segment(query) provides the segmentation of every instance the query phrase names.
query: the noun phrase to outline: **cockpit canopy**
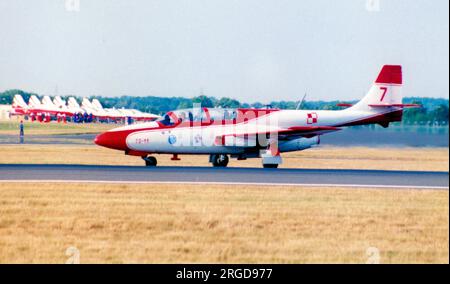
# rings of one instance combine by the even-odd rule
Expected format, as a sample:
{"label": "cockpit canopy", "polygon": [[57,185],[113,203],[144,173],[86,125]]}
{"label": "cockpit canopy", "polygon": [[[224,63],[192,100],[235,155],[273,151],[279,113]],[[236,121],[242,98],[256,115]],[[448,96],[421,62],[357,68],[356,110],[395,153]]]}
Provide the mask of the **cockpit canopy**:
{"label": "cockpit canopy", "polygon": [[214,122],[231,122],[242,121],[257,117],[262,114],[266,114],[273,111],[277,111],[277,109],[242,109],[220,108],[190,108],[188,109],[183,109],[167,112],[162,118],[158,120],[159,123],[166,126],[171,126],[180,124],[186,122],[198,124],[211,124]]}
{"label": "cockpit canopy", "polygon": [[168,112],[158,121],[165,125],[172,125],[188,121],[191,122],[208,122],[212,121],[231,120],[236,118],[236,109],[202,108],[191,108],[187,109],[182,109]]}

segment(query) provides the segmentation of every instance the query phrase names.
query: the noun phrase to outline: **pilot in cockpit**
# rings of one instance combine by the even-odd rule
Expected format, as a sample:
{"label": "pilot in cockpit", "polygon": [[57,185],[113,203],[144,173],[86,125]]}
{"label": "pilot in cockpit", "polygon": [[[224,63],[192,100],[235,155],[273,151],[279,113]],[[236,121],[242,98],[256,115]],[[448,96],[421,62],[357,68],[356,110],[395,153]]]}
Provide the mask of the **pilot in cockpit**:
{"label": "pilot in cockpit", "polygon": [[170,124],[170,118],[168,114],[166,114],[165,113],[164,118],[161,122],[162,124],[166,125]]}

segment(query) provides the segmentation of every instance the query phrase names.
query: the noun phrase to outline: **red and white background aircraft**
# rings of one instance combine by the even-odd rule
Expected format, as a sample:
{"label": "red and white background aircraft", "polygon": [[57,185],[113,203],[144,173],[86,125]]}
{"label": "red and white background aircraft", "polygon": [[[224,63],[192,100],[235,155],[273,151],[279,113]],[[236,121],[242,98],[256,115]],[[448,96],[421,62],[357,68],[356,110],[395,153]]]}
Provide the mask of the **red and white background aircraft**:
{"label": "red and white background aircraft", "polygon": [[366,96],[356,104],[346,109],[333,111],[329,110],[289,110],[267,109],[212,109],[197,107],[190,109],[173,111],[168,113],[160,120],[151,122],[116,128],[96,136],[95,143],[108,148],[124,151],[128,155],[142,156],[147,166],[156,166],[158,160],[151,154],[174,154],[173,159],[178,159],[178,154],[199,154],[210,155],[210,162],[217,167],[226,167],[230,157],[242,160],[249,158],[261,158],[263,166],[267,168],[275,168],[282,163],[281,153],[286,152],[305,150],[319,144],[321,135],[340,130],[344,127],[371,124],[377,124],[388,127],[391,122],[401,121],[404,107],[417,107],[417,105],[402,105],[402,67],[398,65],[385,65],[382,69]]}
{"label": "red and white background aircraft", "polygon": [[52,116],[58,117],[58,122],[61,115],[67,115],[67,113],[56,106],[53,102],[48,96],[44,96],[42,103],[34,94],[30,98],[28,104],[26,104],[22,96],[16,94],[13,99],[12,110],[12,115],[28,115],[33,122],[35,120],[49,122]]}
{"label": "red and white background aircraft", "polygon": [[97,121],[104,121],[123,122],[127,119],[130,118],[136,121],[152,121],[161,118],[157,115],[146,113],[132,109],[112,109],[104,108],[98,100],[94,98],[91,103],[87,98],[83,98],[82,102],[82,106],[80,106],[74,97],[69,97],[67,103],[60,96],[56,96],[53,100],[48,96],[43,96],[42,101],[35,95],[30,96],[28,105],[20,94],[14,96],[11,108],[11,114],[13,115],[28,116],[31,121],[50,122],[52,118],[59,122],[66,122],[68,118],[72,118],[76,116],[92,115],[93,119]]}

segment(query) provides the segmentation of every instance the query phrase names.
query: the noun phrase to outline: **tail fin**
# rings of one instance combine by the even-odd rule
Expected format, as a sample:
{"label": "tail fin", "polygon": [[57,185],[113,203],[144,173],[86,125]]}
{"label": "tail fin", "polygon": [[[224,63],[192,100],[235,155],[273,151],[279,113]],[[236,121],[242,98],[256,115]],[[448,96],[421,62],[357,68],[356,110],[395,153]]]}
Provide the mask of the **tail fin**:
{"label": "tail fin", "polygon": [[28,106],[29,105],[31,107],[38,107],[42,104],[41,103],[37,97],[36,95],[32,95],[29,100]]}
{"label": "tail fin", "polygon": [[47,106],[51,107],[55,106],[53,102],[49,96],[45,95],[42,99],[41,103],[43,103],[41,104]]}
{"label": "tail fin", "polygon": [[16,94],[15,96],[14,94],[13,100],[13,104],[12,102],[13,107],[27,108],[27,104],[26,104],[24,99],[23,98],[20,94]]}
{"label": "tail fin", "polygon": [[83,98],[82,101],[82,107],[89,108],[91,108],[92,110],[93,106],[91,102],[90,102],[88,98]]}
{"label": "tail fin", "polygon": [[350,109],[355,110],[376,110],[382,107],[402,107],[402,100],[403,98],[401,93],[403,81],[402,74],[402,66],[398,65],[385,65],[382,69],[377,78],[373,84],[367,95]]}
{"label": "tail fin", "polygon": [[70,97],[69,96],[68,101],[67,103],[69,107],[76,108],[80,108],[80,105],[79,104],[74,97]]}
{"label": "tail fin", "polygon": [[98,110],[102,110],[103,108],[102,104],[100,103],[98,99],[93,99],[92,101],[92,105],[98,109]]}
{"label": "tail fin", "polygon": [[66,102],[59,96],[55,96],[53,100],[53,103],[58,107],[64,107],[66,106]]}

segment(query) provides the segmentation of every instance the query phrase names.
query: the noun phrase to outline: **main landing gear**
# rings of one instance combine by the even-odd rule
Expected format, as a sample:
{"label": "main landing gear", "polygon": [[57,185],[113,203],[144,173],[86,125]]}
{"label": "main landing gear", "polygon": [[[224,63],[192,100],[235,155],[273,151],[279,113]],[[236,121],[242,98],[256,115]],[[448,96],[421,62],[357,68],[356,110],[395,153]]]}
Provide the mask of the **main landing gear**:
{"label": "main landing gear", "polygon": [[155,167],[157,164],[157,159],[155,157],[151,156],[144,156],[141,158],[145,161],[145,165],[148,167]]}
{"label": "main landing gear", "polygon": [[213,167],[225,167],[228,165],[229,159],[227,155],[221,154],[212,154],[214,155],[210,155],[210,162],[212,163]]}

